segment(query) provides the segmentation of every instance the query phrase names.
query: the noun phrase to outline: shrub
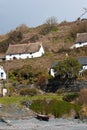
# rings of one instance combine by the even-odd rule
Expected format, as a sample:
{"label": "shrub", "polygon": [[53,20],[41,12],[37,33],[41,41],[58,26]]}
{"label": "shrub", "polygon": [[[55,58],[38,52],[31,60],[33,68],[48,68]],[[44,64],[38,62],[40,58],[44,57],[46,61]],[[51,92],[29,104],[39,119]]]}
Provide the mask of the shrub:
{"label": "shrub", "polygon": [[53,31],[53,32],[58,30],[57,26],[55,25],[49,25],[49,24],[45,26],[39,33],[42,35],[46,35],[52,31]]}
{"label": "shrub", "polygon": [[1,41],[0,44],[0,53],[5,52],[6,52],[6,51],[8,48],[9,44],[7,40],[3,40],[5,41]]}
{"label": "shrub", "polygon": [[53,16],[51,17],[50,17],[46,20],[46,24],[51,25],[56,25],[57,23],[57,18]]}
{"label": "shrub", "polygon": [[61,95],[64,94],[65,90],[64,92],[64,89],[59,89],[56,91],[57,95]]}
{"label": "shrub", "polygon": [[45,74],[42,73],[38,75],[37,80],[37,84],[40,88],[41,90],[45,90],[48,78],[48,75],[44,73]]}
{"label": "shrub", "polygon": [[35,42],[39,40],[39,36],[38,35],[34,35],[28,40],[31,42]]}
{"label": "shrub", "polygon": [[22,40],[23,36],[22,32],[20,31],[13,31],[8,34],[9,36],[8,41],[9,43],[12,42],[10,43],[19,42]]}
{"label": "shrub", "polygon": [[25,96],[26,95],[33,96],[38,94],[38,93],[37,89],[33,88],[22,88],[19,93],[21,93],[19,94]]}
{"label": "shrub", "polygon": [[9,95],[13,95],[14,91],[15,93],[15,88],[13,86],[9,86],[8,89]]}
{"label": "shrub", "polygon": [[78,93],[67,93],[69,94],[65,94],[63,97],[63,100],[69,102],[73,101],[74,100],[78,97]]}

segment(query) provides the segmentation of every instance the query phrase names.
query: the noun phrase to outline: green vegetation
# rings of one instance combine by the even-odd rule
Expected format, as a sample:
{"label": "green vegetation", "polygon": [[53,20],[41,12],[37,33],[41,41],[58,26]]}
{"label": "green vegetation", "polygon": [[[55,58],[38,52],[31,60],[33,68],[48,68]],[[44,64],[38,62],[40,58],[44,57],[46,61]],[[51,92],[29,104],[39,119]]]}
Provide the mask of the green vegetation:
{"label": "green vegetation", "polygon": [[54,66],[55,76],[56,77],[51,77],[49,80],[47,88],[47,91],[56,92],[57,90],[57,89],[61,88],[65,88],[67,91],[67,88],[70,88],[70,85],[74,83],[78,77],[81,66],[77,60],[78,59],[76,59],[72,57],[69,57],[68,55],[68,57],[63,60],[64,61],[59,61],[57,65]]}
{"label": "green vegetation", "polygon": [[24,97],[20,96],[15,96],[9,97],[7,96],[5,97],[0,98],[0,102],[3,106],[4,105],[17,104],[19,104],[22,99],[23,101]]}
{"label": "green vegetation", "polygon": [[7,49],[9,44],[8,45],[7,39],[0,42],[0,51],[1,53],[6,52]]}
{"label": "green vegetation", "polygon": [[44,35],[46,35],[51,32],[55,32],[59,30],[58,29],[57,26],[53,24],[54,25],[46,24],[42,30],[41,28],[41,32],[40,30],[39,34]]}
{"label": "green vegetation", "polygon": [[64,101],[54,100],[34,100],[31,105],[30,108],[36,112],[38,113],[45,114],[51,114],[55,116],[56,117],[60,117],[66,114],[66,115],[70,115],[69,114],[72,109],[76,112],[78,112],[80,110],[80,106],[78,105],[72,104]]}
{"label": "green vegetation", "polygon": [[63,81],[64,82],[65,81],[64,85],[65,83],[66,85],[73,81],[74,79],[75,81],[78,76],[79,72],[79,71],[81,67],[79,63],[75,58],[71,57],[67,57],[64,61],[57,62],[59,63],[54,67],[55,73],[56,71],[56,76],[58,79],[59,80],[62,82]]}
{"label": "green vegetation", "polygon": [[[9,81],[12,83],[12,87],[13,85],[15,90],[15,85],[17,87],[20,83],[22,87],[23,85],[24,90],[23,88],[21,91],[21,94],[23,91],[23,94],[25,90],[24,89],[25,89],[26,85],[29,85],[34,84],[34,87],[35,85],[37,89],[38,87],[43,90],[45,89],[47,80],[48,80],[49,75],[48,74],[45,70],[40,70],[39,68],[37,69],[31,67],[33,66],[26,65],[25,64],[22,68],[10,71],[9,74]],[[26,89],[27,92],[26,93],[28,92],[28,89]]]}
{"label": "green vegetation", "polygon": [[[85,97],[83,96],[85,95],[86,97],[86,91],[84,90],[85,93],[84,95],[81,94],[83,94],[81,90],[80,96],[80,99],[79,96],[78,99],[79,99],[78,101],[78,102],[73,103],[72,103],[65,101],[62,100],[63,96],[61,95],[58,96],[57,94],[48,94],[33,96],[17,96],[17,95],[9,97],[1,97],[0,99],[0,103],[5,106],[7,106],[13,104],[18,106],[23,105],[27,106],[28,107],[34,111],[34,112],[43,114],[54,115],[55,117],[59,117],[66,116],[64,117],[70,116],[72,115],[72,111],[74,111],[75,114],[78,114],[81,110],[82,103],[81,105],[79,102],[79,100],[82,99],[84,98],[82,98],[81,97],[81,96]],[[86,101],[85,99],[84,97],[85,102]],[[75,99],[74,101],[76,101]]]}
{"label": "green vegetation", "polygon": [[[23,25],[17,28],[4,36],[0,36],[1,37],[0,44],[0,53],[5,53],[7,49],[9,44],[15,44],[33,42],[39,41],[43,42],[43,45],[45,50],[45,54],[43,57],[23,60],[17,60],[5,62],[4,61],[1,63],[5,68],[8,73],[8,84],[6,82],[5,86],[9,84],[8,89],[9,93],[7,97],[0,98],[0,103],[4,105],[15,104],[21,104],[27,101],[32,101],[30,108],[36,112],[40,112],[43,114],[52,114],[56,116],[54,117],[60,117],[64,114],[69,114],[72,109],[77,113],[79,112],[80,106],[78,103],[79,101],[81,104],[87,104],[87,90],[82,90],[78,93],[80,94],[74,93],[70,93],[64,94],[68,90],[72,90],[70,85],[74,87],[73,84],[78,78],[79,71],[81,66],[80,65],[77,60],[73,57],[83,56],[87,56],[87,47],[78,48],[70,51],[69,47],[75,42],[76,34],[78,33],[82,33],[87,32],[87,21],[65,22],[67,21],[61,22],[63,23],[58,24],[56,18],[54,17],[50,17],[52,18],[47,19],[46,23],[38,27],[34,28],[29,28],[25,25]],[[54,68],[56,74],[55,78],[52,77],[48,75],[48,69],[54,61],[58,61],[58,63]],[[84,71],[83,76],[84,79],[87,79],[87,71]],[[53,93],[52,94],[48,94],[44,92],[51,92]],[[71,101],[75,102],[75,104],[70,104]],[[29,88],[34,85],[34,88]],[[75,101],[78,99],[78,102]],[[43,93],[38,93],[41,92]],[[54,95],[53,92],[55,93]]]}
{"label": "green vegetation", "polygon": [[0,52],[6,52],[6,51],[8,48],[9,44],[15,44],[16,42],[16,44],[22,40],[23,36],[22,32],[18,31],[13,31],[8,34],[8,38],[7,38],[0,42]]}
{"label": "green vegetation", "polygon": [[[18,69],[12,70],[10,70],[8,74],[9,78],[9,82],[11,82],[11,83],[14,88],[13,90],[17,89],[22,89],[21,91],[26,91],[22,88],[26,89],[25,88],[30,86],[32,85],[36,88],[38,88],[46,92],[55,92],[59,89],[64,88],[66,89],[71,87],[69,86],[75,82],[78,77],[80,68],[81,67],[77,60],[77,59],[68,56],[68,57],[64,59],[66,60],[59,61],[57,65],[54,67],[55,73],[56,71],[56,76],[54,77],[49,76],[48,71],[46,69],[42,69],[38,68],[37,69],[30,65],[27,65],[27,64],[22,67]],[[23,87],[18,87],[18,86],[22,86]],[[18,92],[17,90],[15,91]],[[27,60],[26,61],[27,63]]]}
{"label": "green vegetation", "polygon": [[55,94],[47,94],[43,95],[30,96],[26,95],[28,96],[20,96],[16,95],[12,96],[8,97],[10,96],[2,97],[0,99],[0,103],[4,105],[15,104],[21,104],[23,101],[32,100],[30,101],[34,100],[38,100],[42,99],[40,100],[46,99],[50,100],[53,99],[57,99],[62,100],[62,96],[59,96]]}
{"label": "green vegetation", "polygon": [[68,93],[63,96],[63,100],[69,102],[73,101],[74,100],[78,97],[78,93],[74,92],[70,93]]}

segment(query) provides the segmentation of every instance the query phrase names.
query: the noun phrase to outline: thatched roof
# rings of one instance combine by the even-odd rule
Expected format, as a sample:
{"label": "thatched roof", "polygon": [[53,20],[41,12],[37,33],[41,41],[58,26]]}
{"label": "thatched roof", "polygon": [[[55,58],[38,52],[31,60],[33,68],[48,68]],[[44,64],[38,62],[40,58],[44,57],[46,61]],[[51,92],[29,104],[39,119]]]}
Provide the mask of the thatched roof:
{"label": "thatched roof", "polygon": [[77,33],[76,43],[79,42],[87,42],[87,33]]}
{"label": "thatched roof", "polygon": [[6,55],[12,54],[16,54],[29,53],[33,53],[39,51],[41,44],[42,43],[37,42],[35,43],[22,44],[18,44],[12,45],[10,44],[6,53]]}

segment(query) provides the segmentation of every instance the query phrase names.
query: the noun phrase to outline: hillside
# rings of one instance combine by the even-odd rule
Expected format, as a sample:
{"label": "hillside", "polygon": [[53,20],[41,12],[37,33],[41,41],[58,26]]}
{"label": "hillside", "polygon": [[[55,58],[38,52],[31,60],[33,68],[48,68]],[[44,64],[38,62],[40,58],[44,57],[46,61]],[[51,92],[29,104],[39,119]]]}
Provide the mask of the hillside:
{"label": "hillside", "polygon": [[66,54],[76,57],[81,56],[87,56],[87,51],[86,53],[87,48],[87,47],[86,47],[79,49],[70,51],[69,48],[75,41],[77,31],[78,32],[87,32],[87,28],[86,30],[87,24],[87,20],[82,21],[82,20],[78,21],[68,22],[65,21],[59,24],[52,25],[46,24],[44,24],[35,28],[30,28],[25,25],[20,25],[22,26],[18,27],[14,30],[5,35],[1,35],[0,38],[0,55],[5,54],[5,53],[7,49],[9,44],[15,44],[22,43],[20,44],[32,42],[41,41],[45,50],[45,54],[43,57],[39,58],[23,60],[17,60],[5,62],[6,61],[1,62],[0,64],[4,66],[5,70],[7,70],[19,68],[26,64],[27,65],[31,65],[35,68],[39,68],[48,69],[54,61],[59,60],[61,60],[65,58],[66,56]]}

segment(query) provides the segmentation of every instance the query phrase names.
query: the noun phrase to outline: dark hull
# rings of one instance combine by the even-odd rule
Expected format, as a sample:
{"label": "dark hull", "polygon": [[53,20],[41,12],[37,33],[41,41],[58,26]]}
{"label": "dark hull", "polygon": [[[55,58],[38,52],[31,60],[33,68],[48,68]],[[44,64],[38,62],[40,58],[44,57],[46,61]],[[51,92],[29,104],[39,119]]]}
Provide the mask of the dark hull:
{"label": "dark hull", "polygon": [[49,116],[45,115],[36,115],[36,119],[45,121],[49,121]]}

